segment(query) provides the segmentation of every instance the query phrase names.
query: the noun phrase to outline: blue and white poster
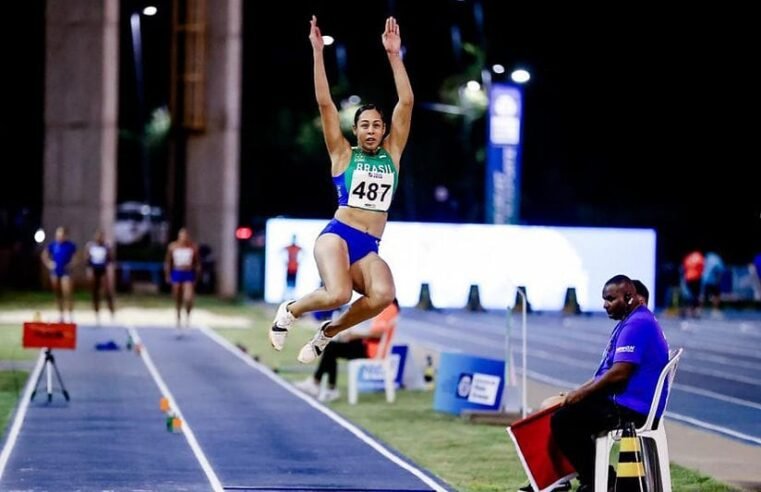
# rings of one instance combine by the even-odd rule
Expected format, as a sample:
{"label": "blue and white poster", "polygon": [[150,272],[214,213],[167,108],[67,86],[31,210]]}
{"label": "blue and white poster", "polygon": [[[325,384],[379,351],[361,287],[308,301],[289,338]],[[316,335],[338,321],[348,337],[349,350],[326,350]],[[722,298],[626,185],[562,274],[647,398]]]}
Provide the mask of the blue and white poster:
{"label": "blue and white poster", "polygon": [[494,224],[516,224],[519,219],[521,171],[520,165],[522,106],[522,93],[516,86],[496,83],[491,86],[489,98],[488,130],[485,184],[486,182],[485,198],[486,222]]}
{"label": "blue and white poster", "polygon": [[439,361],[434,398],[434,410],[458,415],[464,410],[500,410],[504,386],[504,361],[483,358],[457,353],[442,353]]}

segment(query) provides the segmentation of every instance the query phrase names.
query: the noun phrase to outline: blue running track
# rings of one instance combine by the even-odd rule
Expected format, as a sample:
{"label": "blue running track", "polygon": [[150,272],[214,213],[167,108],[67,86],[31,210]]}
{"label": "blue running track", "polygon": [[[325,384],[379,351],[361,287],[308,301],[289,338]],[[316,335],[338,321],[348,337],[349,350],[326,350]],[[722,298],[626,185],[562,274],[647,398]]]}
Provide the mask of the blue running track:
{"label": "blue running track", "polygon": [[[19,417],[5,437],[0,462],[0,491],[83,490],[144,491],[249,490],[256,491],[404,491],[449,490],[444,484],[315,401],[295,391],[268,370],[247,358],[207,330],[191,330],[178,340],[173,330],[145,328],[132,331],[144,345],[143,358],[130,351],[95,351],[95,343],[113,340],[123,346],[128,334],[124,328],[79,328],[77,351],[53,351],[71,401],[67,403],[58,391],[48,404],[43,381],[34,401],[19,407]],[[159,403],[162,394],[171,398],[184,420],[185,433],[168,433]]]}

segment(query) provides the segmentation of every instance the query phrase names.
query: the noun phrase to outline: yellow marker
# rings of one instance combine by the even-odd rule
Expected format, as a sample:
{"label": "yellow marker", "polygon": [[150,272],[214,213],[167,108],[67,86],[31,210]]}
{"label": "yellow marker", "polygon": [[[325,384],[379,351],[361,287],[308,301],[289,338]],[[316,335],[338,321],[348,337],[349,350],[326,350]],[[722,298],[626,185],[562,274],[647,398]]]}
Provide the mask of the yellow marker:
{"label": "yellow marker", "polygon": [[170,406],[169,403],[168,399],[166,397],[162,397],[160,400],[160,411],[165,412],[169,411]]}
{"label": "yellow marker", "polygon": [[626,437],[621,439],[620,446],[620,452],[637,452],[637,453],[641,451],[639,443],[639,439],[635,437]]}
{"label": "yellow marker", "polygon": [[176,433],[177,433],[181,432],[182,428],[182,420],[178,417],[174,416],[172,420],[172,431]]}
{"label": "yellow marker", "polygon": [[643,462],[642,447],[640,440],[636,435],[636,429],[632,423],[627,423],[626,427],[624,427],[620,443],[619,462],[618,461],[615,489],[616,492],[647,492],[648,486],[645,474],[645,470]]}
{"label": "yellow marker", "polygon": [[639,478],[645,476],[645,472],[643,464],[638,462],[631,462],[627,463],[623,462],[618,464],[617,471],[617,479],[630,478]]}

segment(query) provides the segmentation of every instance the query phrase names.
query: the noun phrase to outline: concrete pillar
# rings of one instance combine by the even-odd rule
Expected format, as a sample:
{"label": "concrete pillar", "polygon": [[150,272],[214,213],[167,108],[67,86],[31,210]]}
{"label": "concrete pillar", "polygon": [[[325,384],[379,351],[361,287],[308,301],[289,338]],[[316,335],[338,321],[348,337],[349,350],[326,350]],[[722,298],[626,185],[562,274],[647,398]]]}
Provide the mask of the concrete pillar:
{"label": "concrete pillar", "polygon": [[237,291],[237,245],[234,235],[238,222],[239,192],[239,146],[241,83],[241,52],[242,0],[219,0],[208,5],[208,47],[205,70],[207,115],[206,131],[199,134],[190,134],[187,145],[186,216],[189,231],[196,241],[210,245],[216,263],[217,293],[223,296],[233,296]]}
{"label": "concrete pillar", "polygon": [[90,239],[97,228],[103,229],[110,240],[114,224],[117,166],[117,128],[119,41],[119,0],[47,0],[46,5],[45,128],[43,194],[43,224],[49,239],[58,225],[69,226],[70,238],[82,247],[85,241]]}

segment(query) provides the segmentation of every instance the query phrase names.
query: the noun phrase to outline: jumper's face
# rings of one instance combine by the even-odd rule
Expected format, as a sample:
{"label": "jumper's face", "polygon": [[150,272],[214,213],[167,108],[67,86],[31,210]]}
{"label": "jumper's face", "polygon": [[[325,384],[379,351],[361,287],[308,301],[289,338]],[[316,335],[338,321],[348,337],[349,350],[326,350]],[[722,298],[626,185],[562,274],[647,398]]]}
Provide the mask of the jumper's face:
{"label": "jumper's face", "polygon": [[364,111],[360,114],[356,124],[353,128],[354,132],[357,137],[358,144],[362,150],[373,154],[379,147],[383,139],[385,132],[385,126],[380,112],[374,109],[369,109]]}

